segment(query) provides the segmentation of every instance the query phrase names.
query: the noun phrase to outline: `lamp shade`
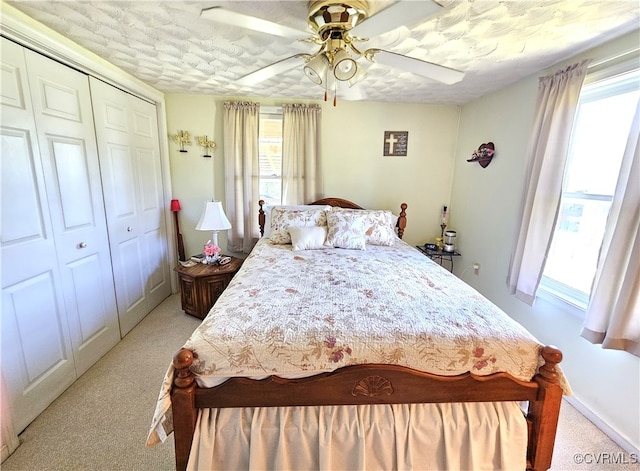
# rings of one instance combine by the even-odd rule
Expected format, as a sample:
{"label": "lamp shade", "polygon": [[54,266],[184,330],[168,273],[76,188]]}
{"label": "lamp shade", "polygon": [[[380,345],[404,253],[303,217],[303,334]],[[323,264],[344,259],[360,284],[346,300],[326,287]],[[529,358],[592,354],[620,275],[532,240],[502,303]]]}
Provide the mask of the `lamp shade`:
{"label": "lamp shade", "polygon": [[231,225],[224,212],[222,205],[220,201],[206,201],[200,219],[195,228],[196,230],[209,231],[218,231],[230,229]]}
{"label": "lamp shade", "polygon": [[171,202],[171,211],[180,211],[181,209],[180,203],[179,200],[175,199],[172,199]]}
{"label": "lamp shade", "polygon": [[320,85],[324,82],[329,65],[329,60],[324,53],[319,54],[308,61],[303,70],[307,77],[316,84]]}
{"label": "lamp shade", "polygon": [[334,62],[334,67],[333,71],[335,76],[337,80],[343,81],[347,81],[354,77],[358,69],[356,62],[344,49],[340,49],[335,55]]}

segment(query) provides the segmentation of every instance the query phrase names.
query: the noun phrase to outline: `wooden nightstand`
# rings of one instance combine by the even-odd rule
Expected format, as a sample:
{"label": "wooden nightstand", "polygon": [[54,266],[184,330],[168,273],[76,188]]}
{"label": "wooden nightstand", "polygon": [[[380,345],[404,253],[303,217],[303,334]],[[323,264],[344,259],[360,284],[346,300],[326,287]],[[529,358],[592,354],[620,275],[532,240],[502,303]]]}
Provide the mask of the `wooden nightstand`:
{"label": "wooden nightstand", "polygon": [[186,313],[202,319],[205,317],[218,298],[226,288],[235,274],[240,268],[243,262],[243,259],[232,257],[231,263],[221,266],[200,264],[190,267],[177,266],[173,269],[178,273],[181,293],[181,300],[182,308]]}

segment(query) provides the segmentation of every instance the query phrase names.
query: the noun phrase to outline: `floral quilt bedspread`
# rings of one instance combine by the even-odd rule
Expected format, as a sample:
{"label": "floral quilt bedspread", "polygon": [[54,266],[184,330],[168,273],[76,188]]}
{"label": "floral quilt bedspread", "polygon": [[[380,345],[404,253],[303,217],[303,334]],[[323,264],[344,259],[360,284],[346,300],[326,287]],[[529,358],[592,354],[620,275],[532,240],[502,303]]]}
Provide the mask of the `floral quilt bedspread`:
{"label": "floral quilt bedspread", "polygon": [[[373,363],[396,364],[440,375],[458,375],[469,371],[480,376],[505,371],[519,379],[529,381],[538,368],[540,343],[523,327],[468,285],[401,240],[391,247],[367,245],[365,251],[339,249],[292,251],[291,245],[274,245],[266,238],[258,243],[228,287],[185,346],[198,354],[192,368],[201,385],[211,385],[233,376],[262,377],[269,375],[293,376],[310,375],[354,364]],[[169,394],[172,372],[171,366],[163,384],[147,445],[153,445],[171,431],[170,404]]]}

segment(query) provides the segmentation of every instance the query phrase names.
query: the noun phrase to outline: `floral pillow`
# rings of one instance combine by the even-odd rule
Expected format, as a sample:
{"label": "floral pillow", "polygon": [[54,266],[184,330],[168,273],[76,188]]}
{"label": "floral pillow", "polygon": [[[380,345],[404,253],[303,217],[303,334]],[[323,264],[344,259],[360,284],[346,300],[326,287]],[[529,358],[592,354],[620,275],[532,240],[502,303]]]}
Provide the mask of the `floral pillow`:
{"label": "floral pillow", "polygon": [[290,227],[303,227],[326,226],[327,222],[326,216],[327,212],[322,209],[298,210],[292,210],[275,207],[271,212],[270,241],[275,244],[289,244],[292,242],[289,230]]}
{"label": "floral pillow", "polygon": [[365,218],[360,215],[356,212],[336,211],[331,211],[327,213],[327,236],[326,245],[338,248],[364,250],[366,249],[365,226]]}
{"label": "floral pillow", "polygon": [[265,203],[262,208],[265,214],[264,237],[270,237],[271,227],[271,216],[273,209],[278,208],[282,209],[299,210],[315,210],[322,209],[328,211],[333,208],[329,205],[274,205]]}
{"label": "floral pillow", "polygon": [[364,220],[366,244],[385,246],[393,246],[397,237],[395,230],[395,217],[390,211],[382,210],[365,210],[343,209],[335,209],[335,211],[351,213]]}
{"label": "floral pillow", "polygon": [[325,244],[327,233],[327,226],[315,226],[313,227],[289,227],[289,231],[292,242],[292,251],[313,250],[328,248]]}

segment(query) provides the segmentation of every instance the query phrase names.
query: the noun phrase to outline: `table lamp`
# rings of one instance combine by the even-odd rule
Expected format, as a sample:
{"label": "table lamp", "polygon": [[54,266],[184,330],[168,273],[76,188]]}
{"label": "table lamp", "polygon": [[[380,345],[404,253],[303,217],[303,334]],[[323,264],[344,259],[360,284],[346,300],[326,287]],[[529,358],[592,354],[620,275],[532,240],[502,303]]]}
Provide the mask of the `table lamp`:
{"label": "table lamp", "polygon": [[214,246],[218,246],[218,232],[221,231],[230,229],[231,225],[224,212],[222,205],[220,201],[206,201],[200,219],[195,228],[196,230],[207,231],[211,231],[213,244]]}

